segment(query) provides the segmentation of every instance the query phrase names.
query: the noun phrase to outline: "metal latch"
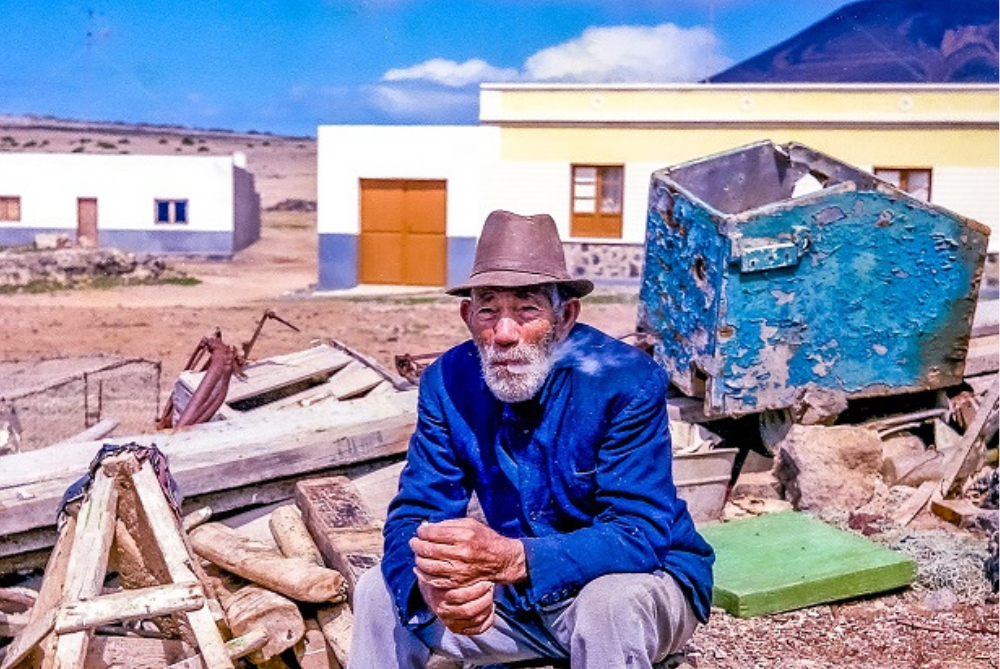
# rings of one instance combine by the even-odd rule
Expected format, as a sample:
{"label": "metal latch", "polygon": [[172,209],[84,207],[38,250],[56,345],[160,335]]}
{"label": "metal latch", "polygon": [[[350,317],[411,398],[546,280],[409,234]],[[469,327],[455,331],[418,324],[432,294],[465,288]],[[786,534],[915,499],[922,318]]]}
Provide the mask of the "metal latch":
{"label": "metal latch", "polygon": [[732,255],[732,261],[739,260],[741,273],[750,273],[798,265],[801,258],[805,253],[809,246],[810,237],[808,228],[796,226],[790,238],[749,238],[741,237],[733,240]]}

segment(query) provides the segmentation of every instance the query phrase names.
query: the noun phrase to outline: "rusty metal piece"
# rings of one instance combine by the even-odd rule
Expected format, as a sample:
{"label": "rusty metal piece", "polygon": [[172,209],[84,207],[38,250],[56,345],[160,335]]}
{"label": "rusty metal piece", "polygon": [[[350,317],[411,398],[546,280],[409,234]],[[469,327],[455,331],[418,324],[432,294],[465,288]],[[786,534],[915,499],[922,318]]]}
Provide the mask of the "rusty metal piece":
{"label": "rusty metal piece", "polygon": [[424,354],[412,355],[408,354],[396,355],[394,359],[395,368],[398,374],[415,385],[419,383],[419,378],[426,366],[441,355],[441,353],[428,353]]}
{"label": "rusty metal piece", "polygon": [[224,402],[233,373],[242,374],[242,361],[235,347],[226,344],[220,336],[202,341],[209,357],[204,376],[176,422],[175,427],[191,425],[206,421],[219,409]]}
{"label": "rusty metal piece", "polygon": [[296,332],[302,332],[299,328],[278,316],[273,310],[267,309],[262,315],[250,340],[242,344],[242,353],[244,361],[250,358],[250,353],[262,330],[264,323],[268,320],[275,320],[290,328]]}

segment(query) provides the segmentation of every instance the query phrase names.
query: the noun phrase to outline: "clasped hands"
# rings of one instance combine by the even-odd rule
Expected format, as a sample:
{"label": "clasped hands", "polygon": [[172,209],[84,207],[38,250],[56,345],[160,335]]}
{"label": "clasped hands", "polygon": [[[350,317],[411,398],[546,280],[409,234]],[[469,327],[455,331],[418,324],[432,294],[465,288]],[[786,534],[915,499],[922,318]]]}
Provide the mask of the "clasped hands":
{"label": "clasped hands", "polygon": [[418,527],[416,536],[409,541],[416,557],[415,572],[421,594],[432,612],[453,632],[468,635],[481,634],[494,623],[494,606],[493,595],[495,584],[514,583],[528,577],[523,544],[518,540],[504,537],[482,523],[471,518],[462,518],[433,523],[423,523]]}

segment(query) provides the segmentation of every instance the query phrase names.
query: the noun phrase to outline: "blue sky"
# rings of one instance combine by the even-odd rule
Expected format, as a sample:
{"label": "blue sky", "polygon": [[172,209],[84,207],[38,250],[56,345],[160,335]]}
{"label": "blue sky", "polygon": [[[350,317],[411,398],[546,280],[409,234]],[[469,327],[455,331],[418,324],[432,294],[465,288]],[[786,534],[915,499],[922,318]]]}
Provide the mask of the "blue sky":
{"label": "blue sky", "polygon": [[0,115],[34,114],[86,120],[158,123],[313,136],[319,124],[476,123],[479,82],[485,81],[634,82],[692,82],[775,45],[847,4],[847,0],[417,0],[190,0],[183,2],[120,0],[21,2],[0,0],[5,37],[0,43]]}

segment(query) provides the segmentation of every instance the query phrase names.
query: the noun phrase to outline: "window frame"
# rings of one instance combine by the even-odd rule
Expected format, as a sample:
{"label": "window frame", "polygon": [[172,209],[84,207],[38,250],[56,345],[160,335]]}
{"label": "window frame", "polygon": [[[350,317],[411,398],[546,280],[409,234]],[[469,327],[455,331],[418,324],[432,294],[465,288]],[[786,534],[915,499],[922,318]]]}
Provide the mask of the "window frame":
{"label": "window frame", "polygon": [[[158,198],[154,200],[154,224],[159,225],[189,225],[190,221],[190,205],[188,199],[174,198]],[[166,205],[168,213],[168,220],[162,220],[160,216],[160,211],[161,205]],[[183,220],[178,220],[177,213],[179,204],[183,205]]]}
{"label": "window frame", "polygon": [[[569,195],[570,233],[571,238],[586,238],[619,240],[623,238],[623,222],[625,178],[625,165],[620,163],[571,163],[570,168],[570,191]],[[607,178],[607,173],[613,170],[617,170],[618,204],[617,211],[603,211],[601,207],[605,184],[614,181]],[[577,175],[579,170],[591,169],[595,171],[592,196],[578,195],[578,186],[581,180]],[[577,211],[577,203],[581,200],[593,200],[595,210],[591,212]]]}
{"label": "window frame", "polygon": [[22,222],[22,212],[21,197],[16,195],[0,195],[0,222],[9,223]]}

